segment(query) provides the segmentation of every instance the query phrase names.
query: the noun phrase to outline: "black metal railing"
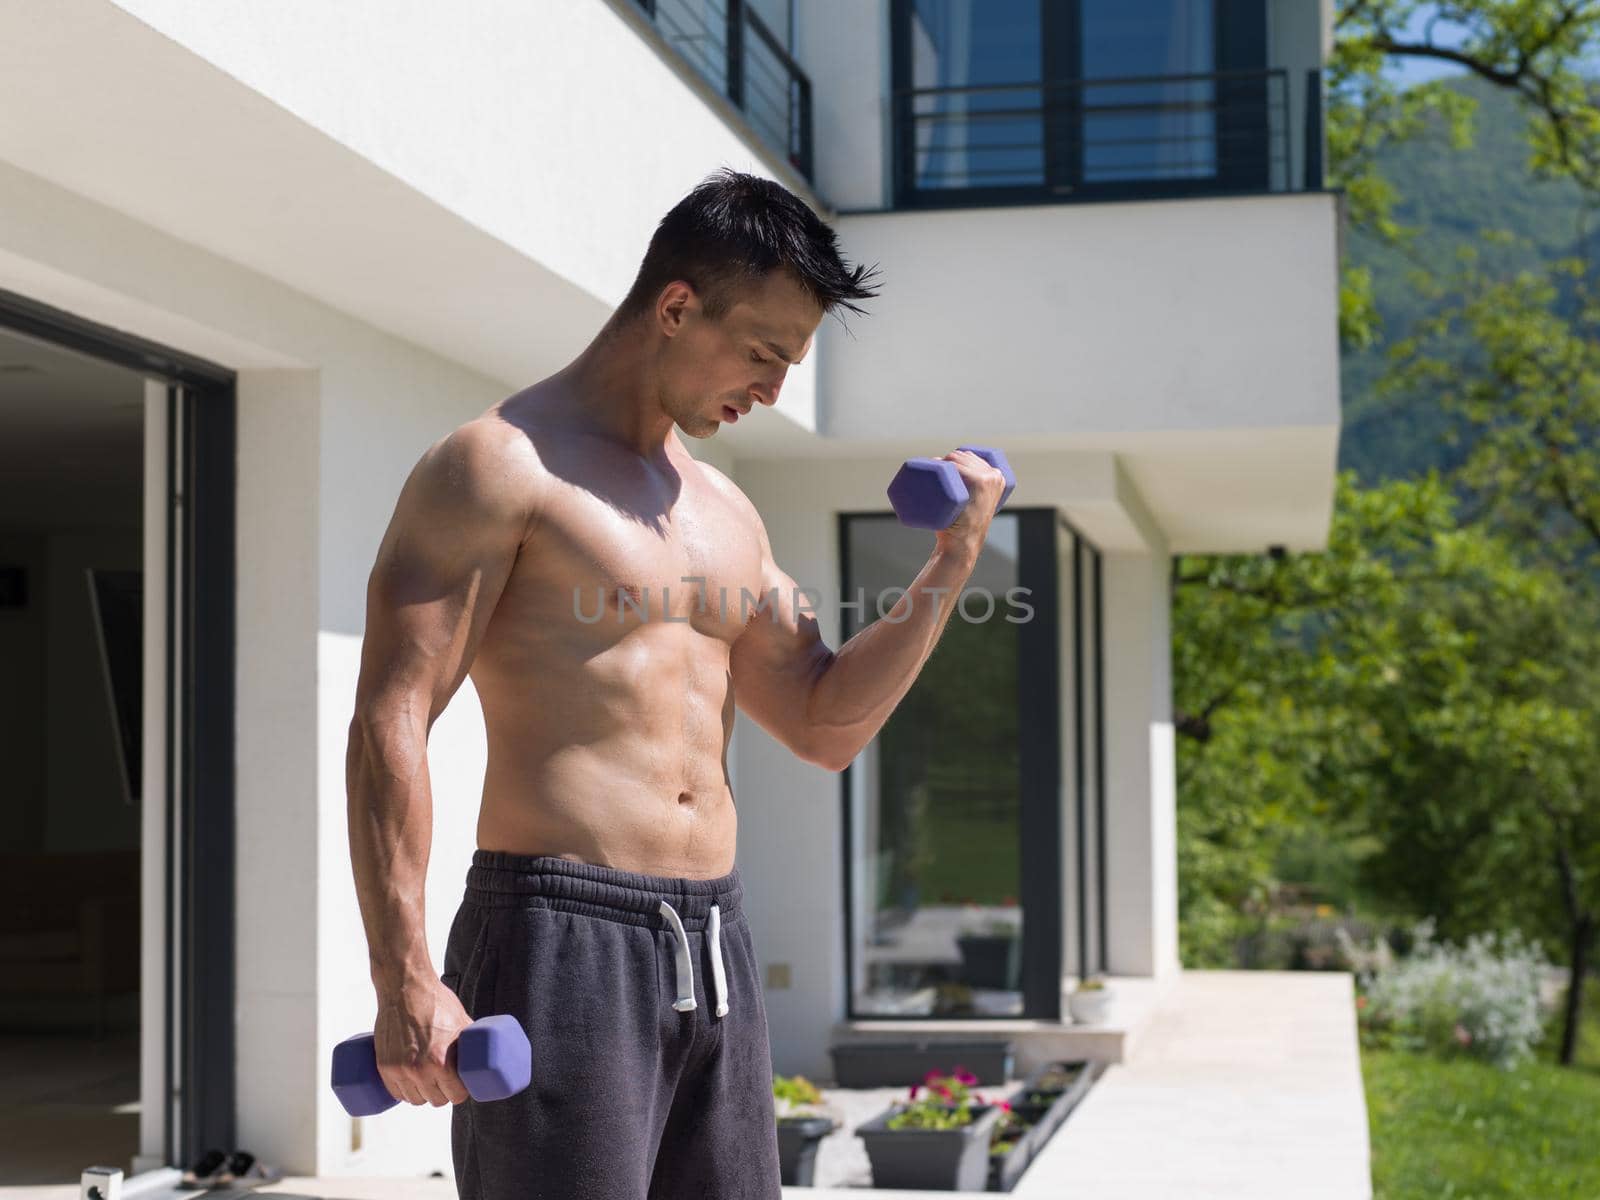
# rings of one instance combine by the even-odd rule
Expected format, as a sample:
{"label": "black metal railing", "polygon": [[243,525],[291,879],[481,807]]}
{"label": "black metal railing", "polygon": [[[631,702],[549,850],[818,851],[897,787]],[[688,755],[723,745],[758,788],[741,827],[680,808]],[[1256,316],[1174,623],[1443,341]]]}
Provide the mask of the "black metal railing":
{"label": "black metal railing", "polygon": [[894,167],[897,206],[963,203],[1014,203],[1212,193],[1286,191],[1320,184],[1321,136],[1320,77],[1308,78],[1299,181],[1294,167],[1287,75],[1283,69],[1257,70],[896,90],[895,96]]}
{"label": "black metal railing", "polygon": [[691,67],[742,111],[749,124],[808,181],[813,177],[811,82],[775,34],[744,0],[636,0],[663,37]]}
{"label": "black metal railing", "polygon": [[1304,103],[1304,123],[1302,148],[1303,162],[1303,189],[1309,191],[1320,191],[1325,187],[1323,158],[1324,154],[1323,79],[1322,70],[1310,69],[1307,73]]}

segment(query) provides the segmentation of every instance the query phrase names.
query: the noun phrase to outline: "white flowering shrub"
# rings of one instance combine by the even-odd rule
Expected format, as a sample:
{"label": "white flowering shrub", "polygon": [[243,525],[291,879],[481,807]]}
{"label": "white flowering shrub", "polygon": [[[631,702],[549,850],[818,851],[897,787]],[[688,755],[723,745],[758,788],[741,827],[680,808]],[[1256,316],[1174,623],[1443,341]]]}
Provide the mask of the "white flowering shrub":
{"label": "white flowering shrub", "polygon": [[1548,963],[1541,949],[1514,931],[1504,936],[1474,935],[1461,947],[1433,941],[1434,923],[1430,918],[1414,926],[1415,943],[1410,954],[1397,959],[1380,936],[1370,948],[1359,946],[1341,929],[1338,934],[1343,954],[1357,975],[1362,993],[1358,1000],[1363,1037],[1369,1044],[1477,1057],[1508,1069],[1529,1058],[1542,1033],[1538,982]]}

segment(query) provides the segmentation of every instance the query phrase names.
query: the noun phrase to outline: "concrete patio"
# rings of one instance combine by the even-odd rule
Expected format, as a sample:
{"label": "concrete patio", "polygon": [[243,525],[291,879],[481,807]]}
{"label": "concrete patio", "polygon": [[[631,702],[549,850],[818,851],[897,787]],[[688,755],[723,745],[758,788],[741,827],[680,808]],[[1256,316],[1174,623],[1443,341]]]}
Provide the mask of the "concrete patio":
{"label": "concrete patio", "polygon": [[[1164,990],[1130,1060],[1111,1065],[1028,1169],[1013,1194],[1022,1197],[1095,1196],[1097,1200],[1282,1200],[1365,1200],[1371,1195],[1367,1123],[1350,975],[1340,973],[1189,971]],[[259,1193],[341,1200],[455,1200],[454,1184],[445,1179],[291,1178]],[[858,1178],[865,1151],[847,1128],[827,1150],[834,1178]],[[3,1200],[77,1200],[76,1186],[0,1189]],[[784,1189],[790,1200],[868,1195],[861,1186]],[[872,1195],[925,1200],[950,1193],[882,1191]],[[214,1200],[233,1193],[167,1192],[161,1199],[205,1195]],[[819,1178],[830,1178],[819,1156]]]}

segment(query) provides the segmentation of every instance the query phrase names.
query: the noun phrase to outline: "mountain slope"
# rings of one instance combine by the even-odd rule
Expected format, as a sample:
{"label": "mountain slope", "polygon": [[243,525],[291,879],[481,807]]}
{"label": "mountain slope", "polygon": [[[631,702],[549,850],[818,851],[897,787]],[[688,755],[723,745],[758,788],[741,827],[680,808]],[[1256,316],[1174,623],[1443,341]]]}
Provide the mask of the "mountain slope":
{"label": "mountain slope", "polygon": [[[1346,353],[1342,359],[1343,431],[1338,465],[1356,469],[1363,483],[1423,474],[1432,465],[1446,470],[1457,462],[1465,446],[1452,448],[1443,442],[1444,431],[1455,423],[1431,393],[1378,397],[1373,386],[1384,370],[1387,347],[1405,336],[1432,307],[1407,278],[1418,266],[1442,275],[1451,271],[1458,246],[1475,245],[1483,265],[1499,273],[1534,267],[1574,252],[1584,241],[1585,197],[1570,181],[1534,181],[1527,169],[1526,117],[1513,97],[1486,82],[1466,75],[1448,85],[1479,100],[1471,148],[1453,149],[1442,127],[1379,155],[1380,168],[1402,197],[1394,215],[1401,224],[1418,228],[1414,238],[1405,249],[1385,246],[1372,237],[1351,229],[1348,247],[1353,262],[1370,267],[1384,335],[1377,348],[1361,353]],[[1490,245],[1481,238],[1485,230],[1505,230],[1528,242],[1526,247]]]}

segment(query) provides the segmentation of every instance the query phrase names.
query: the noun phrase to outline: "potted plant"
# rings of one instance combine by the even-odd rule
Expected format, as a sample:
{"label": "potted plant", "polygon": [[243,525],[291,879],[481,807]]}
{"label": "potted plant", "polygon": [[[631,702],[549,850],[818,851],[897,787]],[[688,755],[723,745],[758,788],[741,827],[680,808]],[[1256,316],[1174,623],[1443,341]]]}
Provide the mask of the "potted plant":
{"label": "potted plant", "polygon": [[822,1110],[822,1094],[805,1076],[776,1076],[772,1079],[780,1157],[781,1183],[792,1186],[812,1186],[817,1152],[821,1140],[838,1127],[841,1123]]}
{"label": "potted plant", "polygon": [[981,926],[965,928],[956,939],[962,962],[961,975],[962,981],[974,987],[1005,990],[1017,990],[1020,982],[1020,939],[1017,923],[1002,919],[994,919]]}
{"label": "potted plant", "polygon": [[1107,1017],[1113,993],[1102,977],[1092,976],[1079,982],[1076,988],[1069,996],[1069,1009],[1075,1021],[1086,1024],[1103,1024]]}
{"label": "potted plant", "polygon": [[1034,1147],[1029,1135],[1034,1123],[1009,1103],[1002,1101],[997,1103],[1002,1112],[992,1129],[989,1150],[988,1191],[1011,1191],[1031,1159]]}
{"label": "potted plant", "polygon": [[912,1085],[907,1102],[899,1104],[856,1129],[869,1154],[874,1188],[981,1191],[987,1183],[991,1129],[1004,1110],[969,1090],[978,1080],[959,1065],[949,1072],[930,1071],[922,1085]]}

